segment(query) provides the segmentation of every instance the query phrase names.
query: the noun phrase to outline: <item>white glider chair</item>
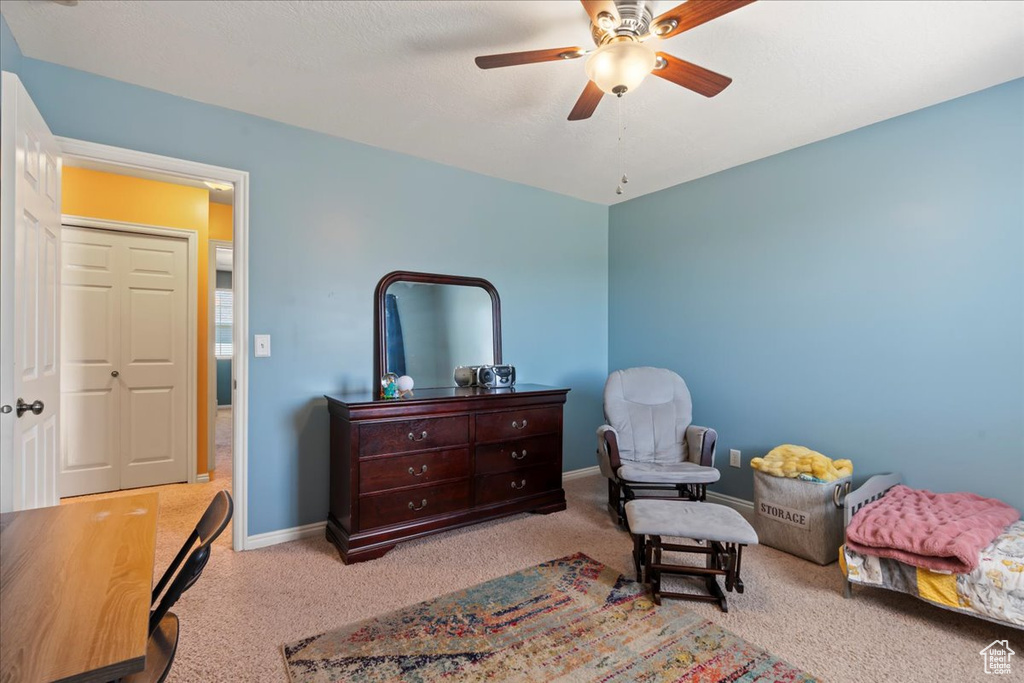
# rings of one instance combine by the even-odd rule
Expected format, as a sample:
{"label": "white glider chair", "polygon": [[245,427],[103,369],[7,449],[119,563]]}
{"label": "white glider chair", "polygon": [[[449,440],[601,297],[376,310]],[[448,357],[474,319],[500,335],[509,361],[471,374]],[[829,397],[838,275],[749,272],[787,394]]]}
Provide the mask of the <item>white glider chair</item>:
{"label": "white glider chair", "polygon": [[608,378],[604,390],[604,409],[606,424],[597,429],[599,466],[602,474],[608,479],[608,504],[623,524],[625,502],[634,498],[637,490],[669,491],[681,498],[697,501],[705,500],[707,485],[718,481],[721,473],[714,467],[717,433],[713,429],[692,425],[692,405],[690,393],[683,379],[671,370],[649,367],[638,367],[613,372]]}

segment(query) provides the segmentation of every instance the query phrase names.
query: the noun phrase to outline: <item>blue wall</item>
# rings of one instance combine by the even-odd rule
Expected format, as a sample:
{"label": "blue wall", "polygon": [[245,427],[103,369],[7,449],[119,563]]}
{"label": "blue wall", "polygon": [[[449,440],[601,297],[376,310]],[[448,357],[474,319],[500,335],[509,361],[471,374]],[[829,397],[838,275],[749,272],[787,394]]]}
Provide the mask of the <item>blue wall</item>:
{"label": "blue wall", "polygon": [[218,406],[231,406],[231,394],[232,360],[229,358],[218,358],[216,361],[216,398]]}
{"label": "blue wall", "polygon": [[[613,206],[609,221],[609,370],[645,363],[670,367],[684,375],[694,397],[696,421],[719,429],[723,479],[717,491],[749,499],[753,495],[749,460],[782,443],[796,443],[854,461],[857,480],[881,471],[902,471],[911,485],[939,490],[966,490],[1001,498],[1024,509],[1024,125],[1024,79],[1016,81]],[[744,469],[727,468],[729,448],[743,450]]]}
{"label": "blue wall", "polygon": [[324,520],[328,509],[328,419],[323,394],[370,388],[372,369],[372,295],[377,282],[386,272],[401,269],[479,276],[491,280],[502,298],[504,359],[516,365],[520,381],[572,387],[565,411],[565,469],[574,469],[594,464],[594,430],[601,417],[600,395],[607,369],[607,207],[601,206],[189,100],[17,55],[8,66],[10,34],[3,24],[3,69],[14,68],[55,134],[249,171],[251,181],[250,332],[272,334],[272,358],[250,359],[249,472],[249,534],[256,534]]}

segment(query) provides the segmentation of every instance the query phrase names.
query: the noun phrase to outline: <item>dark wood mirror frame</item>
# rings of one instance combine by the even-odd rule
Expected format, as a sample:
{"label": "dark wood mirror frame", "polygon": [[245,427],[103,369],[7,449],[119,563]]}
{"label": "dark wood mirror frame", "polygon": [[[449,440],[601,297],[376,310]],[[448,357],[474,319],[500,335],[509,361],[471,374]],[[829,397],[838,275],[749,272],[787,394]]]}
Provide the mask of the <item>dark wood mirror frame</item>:
{"label": "dark wood mirror frame", "polygon": [[386,365],[385,296],[389,286],[396,282],[411,282],[429,284],[470,286],[482,288],[489,294],[492,304],[493,365],[502,364],[500,300],[496,289],[489,281],[479,278],[407,271],[395,271],[385,275],[377,284],[374,295],[374,377],[371,385],[375,393],[379,391],[380,381]]}

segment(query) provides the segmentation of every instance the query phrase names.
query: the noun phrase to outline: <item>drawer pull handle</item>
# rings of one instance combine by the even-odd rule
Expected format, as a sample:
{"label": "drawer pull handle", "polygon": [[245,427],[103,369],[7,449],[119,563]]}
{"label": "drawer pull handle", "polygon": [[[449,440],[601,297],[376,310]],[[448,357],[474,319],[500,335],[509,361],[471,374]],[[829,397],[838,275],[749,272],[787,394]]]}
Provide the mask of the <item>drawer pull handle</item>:
{"label": "drawer pull handle", "polygon": [[526,480],[522,479],[518,486],[515,481],[511,481],[511,488],[515,490],[522,490],[526,485]]}
{"label": "drawer pull handle", "polygon": [[428,467],[425,463],[421,468],[419,472],[415,471],[413,467],[408,467],[408,473],[414,476],[420,476],[427,472]]}
{"label": "drawer pull handle", "polygon": [[527,451],[524,449],[520,455],[514,451],[511,453],[511,457],[516,460],[521,460],[527,457]]}
{"label": "drawer pull handle", "polygon": [[525,429],[527,425],[527,420],[525,419],[520,423],[514,420],[512,423],[512,428],[520,430]]}
{"label": "drawer pull handle", "polygon": [[424,429],[418,438],[412,431],[408,435],[408,439],[411,441],[421,441],[427,438],[428,434]]}
{"label": "drawer pull handle", "polygon": [[410,510],[417,511],[421,510],[425,508],[427,504],[427,500],[423,499],[420,505],[416,506],[411,500],[408,504],[408,507]]}

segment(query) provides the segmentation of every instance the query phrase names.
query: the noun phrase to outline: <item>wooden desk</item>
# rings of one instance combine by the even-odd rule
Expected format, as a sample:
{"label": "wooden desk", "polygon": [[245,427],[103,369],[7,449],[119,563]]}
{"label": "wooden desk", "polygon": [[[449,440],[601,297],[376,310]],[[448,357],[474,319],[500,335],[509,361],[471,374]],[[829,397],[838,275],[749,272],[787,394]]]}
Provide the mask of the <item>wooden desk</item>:
{"label": "wooden desk", "polygon": [[157,493],[146,493],[132,496],[94,500],[0,515],[0,683],[48,681],[109,681],[144,669],[155,553]]}

